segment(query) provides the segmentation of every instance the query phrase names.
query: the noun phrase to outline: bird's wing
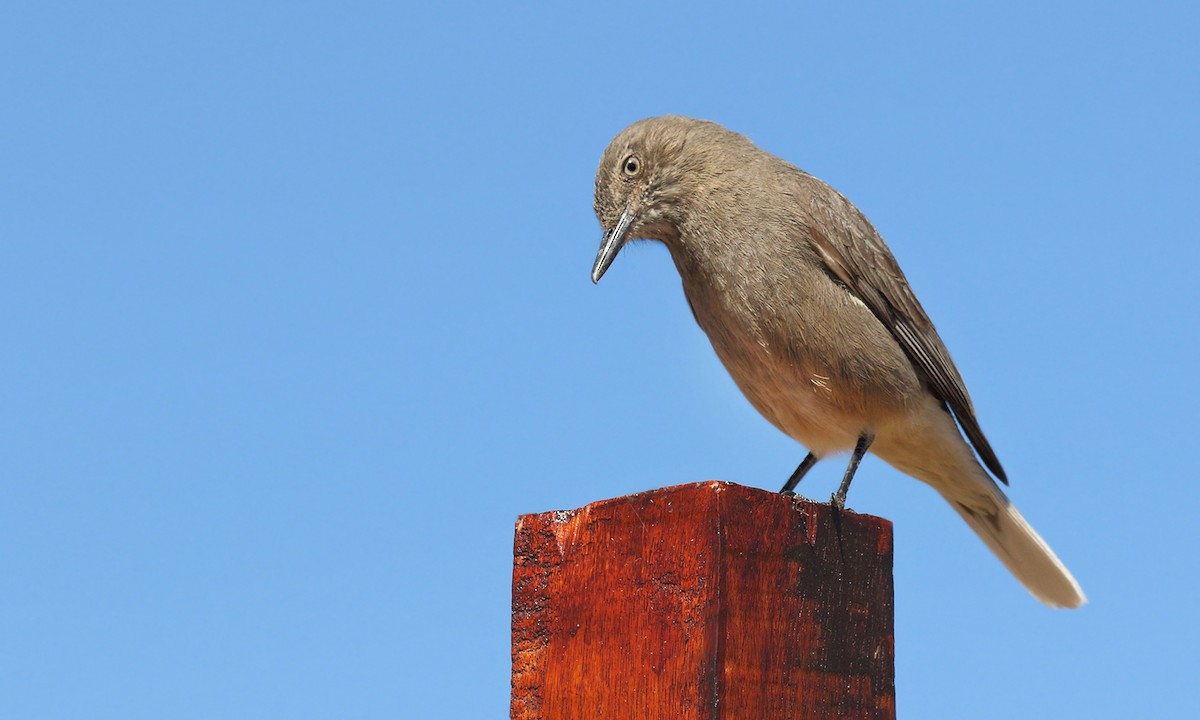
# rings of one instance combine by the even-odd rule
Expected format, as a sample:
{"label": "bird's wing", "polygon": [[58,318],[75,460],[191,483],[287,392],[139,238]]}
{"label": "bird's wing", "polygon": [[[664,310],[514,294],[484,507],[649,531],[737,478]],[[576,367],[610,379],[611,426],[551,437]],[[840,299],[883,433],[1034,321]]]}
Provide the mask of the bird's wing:
{"label": "bird's wing", "polygon": [[865,304],[893,335],[937,396],[949,406],[965,434],[982,460],[997,478],[1007,484],[1005,473],[979,425],[964,382],[930,320],[912,291],[897,262],[872,225],[850,202],[830,188],[827,193],[815,192],[814,212],[824,214],[809,225],[810,233],[816,249],[830,271]]}

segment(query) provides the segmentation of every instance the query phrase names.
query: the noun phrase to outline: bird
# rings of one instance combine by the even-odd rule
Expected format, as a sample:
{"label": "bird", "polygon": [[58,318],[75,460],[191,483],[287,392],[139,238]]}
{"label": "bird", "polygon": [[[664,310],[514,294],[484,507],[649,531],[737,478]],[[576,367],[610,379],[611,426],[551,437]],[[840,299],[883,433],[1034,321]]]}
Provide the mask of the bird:
{"label": "bird", "polygon": [[1087,600],[1077,581],[1001,490],[1007,475],[982,430],[961,375],[889,248],[863,213],[835,189],[796,166],[759,148],[747,137],[710,121],[670,115],[639,120],[617,134],[604,150],[595,179],[594,209],[603,233],[590,278],[597,284],[625,245],[634,240],[659,241],[668,249],[695,319],[739,389],[762,416],[810,451],[780,491],[788,494],[819,459],[850,450],[850,461],[832,502],[840,511],[861,458],[868,452],[937,491],[1031,594],[1050,607],[1078,608]]}

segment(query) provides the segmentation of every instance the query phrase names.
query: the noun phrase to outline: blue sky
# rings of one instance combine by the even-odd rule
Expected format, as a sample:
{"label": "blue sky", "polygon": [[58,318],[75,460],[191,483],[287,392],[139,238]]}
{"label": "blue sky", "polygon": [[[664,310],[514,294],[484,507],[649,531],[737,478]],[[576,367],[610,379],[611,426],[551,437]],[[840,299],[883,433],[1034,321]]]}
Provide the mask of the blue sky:
{"label": "blue sky", "polygon": [[[580,8],[319,3],[85,6],[7,2],[0,17],[0,511],[0,716],[8,718],[270,718],[505,717],[508,702],[511,541],[516,516],[711,477],[776,490],[805,453],[744,402],[692,320],[665,249],[647,243],[627,249],[597,288],[588,277],[600,233],[590,205],[594,170],[607,141],[630,121],[669,112],[717,120],[831,183],[866,212],[890,244],[965,375],[988,435],[1010,475],[1012,498],[1078,577],[1092,602],[1080,612],[1051,612],[1029,597],[931,491],[872,458],[861,467],[848,504],[895,521],[897,694],[900,717],[1165,717],[1195,714],[1194,678],[1199,662],[1195,446],[1200,385],[1196,281],[1200,171],[1200,16],[1192,3],[1014,3],[735,7],[731,4],[626,4]],[[828,498],[844,466],[837,460],[817,466],[800,491]]]}

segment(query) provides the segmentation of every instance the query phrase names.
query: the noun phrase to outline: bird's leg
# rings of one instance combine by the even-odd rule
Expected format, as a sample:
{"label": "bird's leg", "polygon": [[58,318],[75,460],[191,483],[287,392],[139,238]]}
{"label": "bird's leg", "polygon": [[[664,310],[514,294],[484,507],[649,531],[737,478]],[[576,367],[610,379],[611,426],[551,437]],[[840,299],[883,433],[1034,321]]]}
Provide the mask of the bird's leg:
{"label": "bird's leg", "polygon": [[862,458],[874,440],[874,434],[865,429],[859,437],[851,457],[850,461],[838,490],[831,499],[831,503],[839,509],[843,509],[850,484]]}
{"label": "bird's leg", "polygon": [[790,495],[795,495],[794,488],[811,468],[816,463],[817,459],[813,453],[809,452],[789,478],[781,490],[779,494]]}

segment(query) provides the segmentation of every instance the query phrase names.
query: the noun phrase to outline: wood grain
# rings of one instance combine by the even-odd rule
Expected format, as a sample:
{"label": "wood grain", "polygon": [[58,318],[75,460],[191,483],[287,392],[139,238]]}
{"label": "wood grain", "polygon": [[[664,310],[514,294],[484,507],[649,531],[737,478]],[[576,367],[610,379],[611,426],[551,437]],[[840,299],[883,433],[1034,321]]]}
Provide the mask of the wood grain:
{"label": "wood grain", "polygon": [[891,524],[884,519],[834,509],[828,505],[722,482],[702,482],[593,503],[578,510],[525,515],[518,520],[514,546],[512,719],[571,720],[578,718],[712,720],[895,717]]}

